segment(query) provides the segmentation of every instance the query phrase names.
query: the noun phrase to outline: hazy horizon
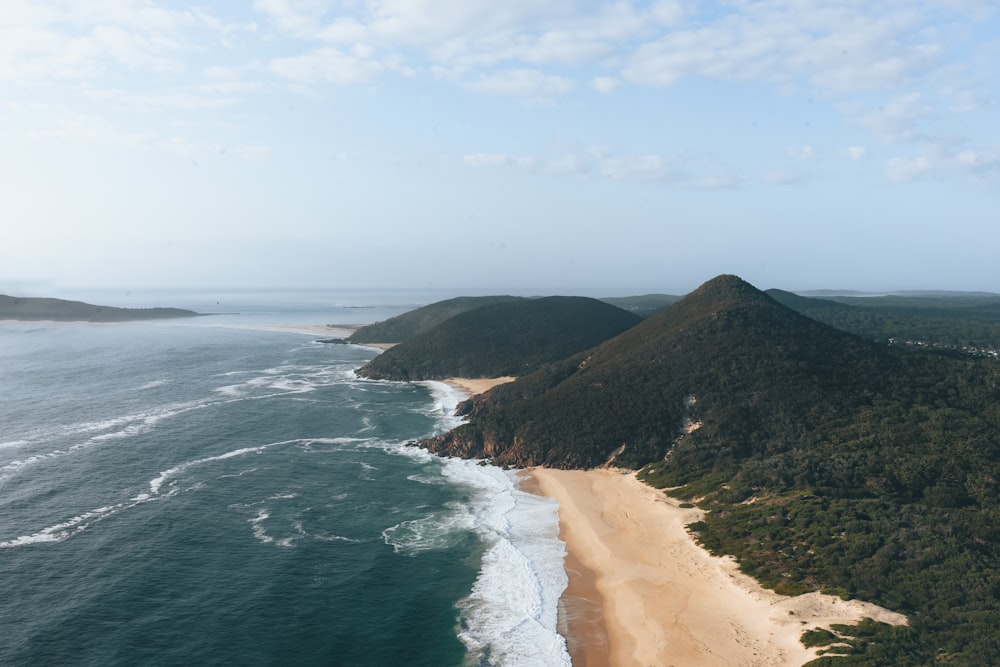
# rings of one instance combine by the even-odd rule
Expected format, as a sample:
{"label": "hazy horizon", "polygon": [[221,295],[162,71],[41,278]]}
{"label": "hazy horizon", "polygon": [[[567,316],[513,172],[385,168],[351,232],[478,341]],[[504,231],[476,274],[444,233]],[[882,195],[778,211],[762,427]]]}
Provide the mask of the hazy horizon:
{"label": "hazy horizon", "polygon": [[[162,287],[131,288],[102,286],[69,288],[46,285],[21,286],[0,282],[0,296],[58,298],[109,306],[136,307],[216,305],[265,304],[268,300],[277,306],[289,301],[321,307],[334,305],[327,297],[338,296],[345,299],[334,304],[339,307],[366,307],[373,304],[385,305],[391,301],[395,305],[422,305],[460,296],[481,296],[505,294],[526,297],[537,297],[557,295],[599,298],[629,297],[656,294],[684,296],[706,281],[682,289],[571,287],[540,287],[516,289],[500,287],[483,287],[475,288],[451,286],[365,287],[346,288],[309,286],[297,287]],[[895,295],[977,296],[1000,297],[1000,293],[977,290],[861,290],[825,288],[799,289],[778,285],[754,285],[761,290],[777,289],[818,298],[840,296],[871,297]]]}

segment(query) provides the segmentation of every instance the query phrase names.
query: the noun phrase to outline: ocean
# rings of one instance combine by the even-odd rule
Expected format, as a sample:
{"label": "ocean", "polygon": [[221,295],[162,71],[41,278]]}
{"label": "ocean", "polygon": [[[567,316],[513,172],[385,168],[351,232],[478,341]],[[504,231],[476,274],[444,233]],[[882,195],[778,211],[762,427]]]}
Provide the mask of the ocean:
{"label": "ocean", "polygon": [[570,665],[565,639],[557,633],[559,598],[566,584],[555,502],[518,490],[516,473],[464,460],[443,459],[406,444],[456,426],[453,409],[463,395],[441,383],[401,383],[358,379],[353,371],[378,353],[372,348],[318,343],[322,335],[266,329],[279,325],[358,324],[379,320],[419,305],[414,294],[371,292],[207,292],[148,295],[89,295],[107,305],[166,305],[219,314],[191,319],[121,324],[0,323],[0,665],[455,665],[538,666]]}

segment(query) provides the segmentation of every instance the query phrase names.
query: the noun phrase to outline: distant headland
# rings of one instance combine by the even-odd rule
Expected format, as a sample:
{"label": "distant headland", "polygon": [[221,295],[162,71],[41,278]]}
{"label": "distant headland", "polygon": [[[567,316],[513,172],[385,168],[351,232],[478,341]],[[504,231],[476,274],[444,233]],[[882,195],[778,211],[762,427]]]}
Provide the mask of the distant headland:
{"label": "distant headland", "polygon": [[53,298],[19,297],[0,295],[0,320],[78,322],[121,322],[145,320],[179,318],[200,316],[197,312],[175,308],[126,308],[96,305],[87,303]]}

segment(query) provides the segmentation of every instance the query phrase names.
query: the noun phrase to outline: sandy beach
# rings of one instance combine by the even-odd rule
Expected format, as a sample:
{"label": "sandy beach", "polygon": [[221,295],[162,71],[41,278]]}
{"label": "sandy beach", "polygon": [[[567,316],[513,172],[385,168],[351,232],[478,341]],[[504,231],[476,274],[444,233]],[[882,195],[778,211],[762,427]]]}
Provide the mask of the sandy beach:
{"label": "sandy beach", "polygon": [[472,396],[485,392],[495,386],[513,381],[515,377],[508,376],[496,378],[447,378],[444,382]]}
{"label": "sandy beach", "polygon": [[358,328],[347,325],[304,324],[290,325],[279,324],[269,325],[246,325],[238,324],[236,325],[229,325],[235,328],[243,328],[255,330],[298,333],[306,335],[315,335],[324,336],[328,338],[346,338]]}
{"label": "sandy beach", "polygon": [[[739,572],[733,559],[713,557],[696,543],[683,526],[702,517],[702,510],[681,508],[674,500],[638,481],[633,473],[610,470],[573,471],[530,468],[535,484],[527,485],[558,501],[561,533],[571,557],[567,562],[570,584],[568,605],[586,610],[580,599],[601,610],[607,639],[594,630],[592,617],[588,628],[569,618],[570,645],[576,667],[668,666],[799,666],[816,657],[816,649],[806,649],[799,640],[803,630],[838,623],[855,623],[867,616],[887,623],[906,623],[905,617],[865,602],[849,601],[816,593],[793,597],[778,595]],[[590,573],[573,572],[581,566]]]}

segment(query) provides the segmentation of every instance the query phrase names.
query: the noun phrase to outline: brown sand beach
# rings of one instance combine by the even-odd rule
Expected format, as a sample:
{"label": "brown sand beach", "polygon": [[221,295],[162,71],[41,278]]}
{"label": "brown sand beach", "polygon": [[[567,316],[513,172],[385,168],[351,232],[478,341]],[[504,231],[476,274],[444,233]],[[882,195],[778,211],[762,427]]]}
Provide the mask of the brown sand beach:
{"label": "brown sand beach", "polygon": [[472,396],[485,392],[495,386],[513,381],[516,378],[508,376],[507,377],[491,378],[451,378],[444,380],[444,382]]}
{"label": "brown sand beach", "polygon": [[[569,643],[575,667],[671,666],[797,666],[816,658],[816,649],[806,649],[799,640],[803,630],[838,623],[855,623],[865,617],[894,624],[906,623],[905,617],[872,604],[813,593],[792,598],[762,588],[755,580],[739,572],[733,559],[715,557],[699,547],[684,526],[701,518],[702,510],[683,508],[660,492],[638,481],[633,473],[610,470],[575,470],[529,469],[535,483],[526,486],[558,501],[561,533],[570,555],[566,564],[571,583],[563,600],[576,609],[576,618],[569,618]],[[594,610],[600,610],[604,628],[594,618]]]}

